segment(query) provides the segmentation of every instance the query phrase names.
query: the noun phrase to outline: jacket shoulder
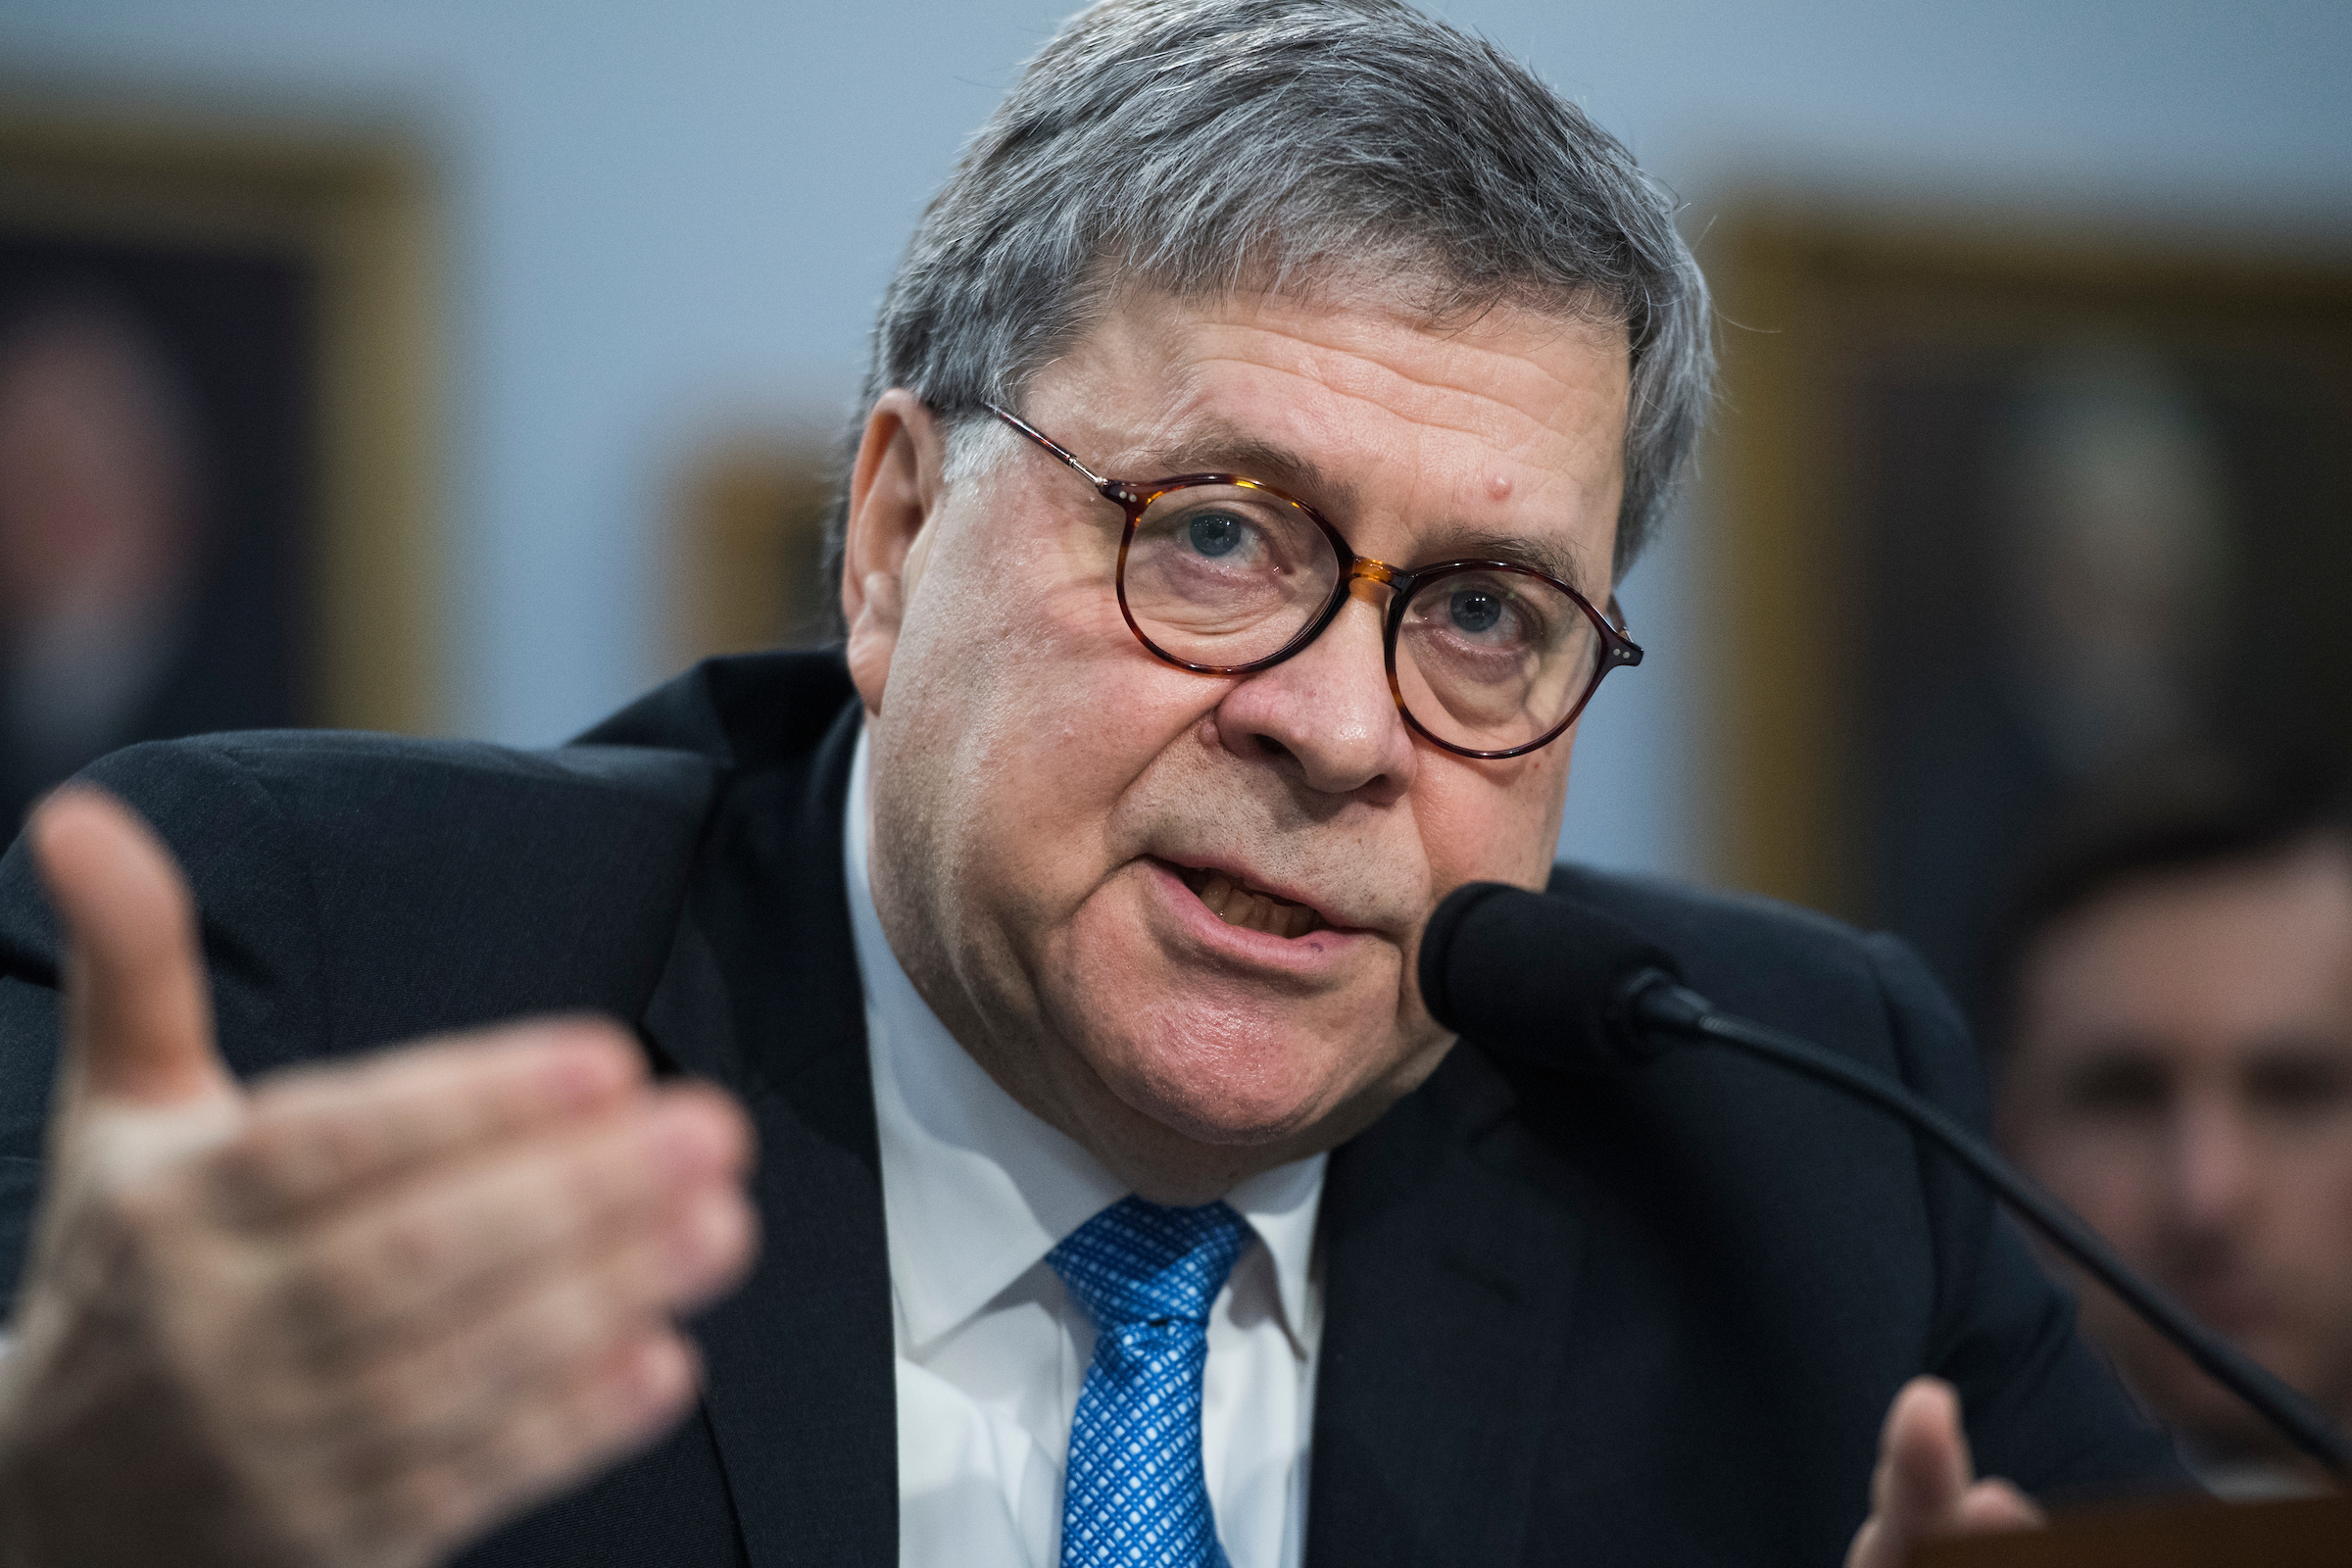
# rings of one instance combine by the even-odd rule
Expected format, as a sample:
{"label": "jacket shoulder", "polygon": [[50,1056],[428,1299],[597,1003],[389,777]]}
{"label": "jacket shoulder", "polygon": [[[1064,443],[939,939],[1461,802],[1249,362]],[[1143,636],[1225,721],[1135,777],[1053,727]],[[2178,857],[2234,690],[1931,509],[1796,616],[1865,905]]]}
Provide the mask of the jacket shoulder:
{"label": "jacket shoulder", "polygon": [[[242,1072],[535,1010],[594,1007],[630,1016],[656,980],[713,801],[727,778],[812,750],[854,693],[838,654],[766,654],[706,662],[564,747],[528,751],[473,742],[328,731],[232,732],[132,747],[103,758],[78,776],[122,798],[155,827],[186,871],[202,919],[223,1050]],[[23,842],[0,858],[0,983],[54,990],[59,934]],[[0,997],[0,1032],[43,1032],[40,998]]]}
{"label": "jacket shoulder", "polygon": [[1646,932],[1735,932],[1803,942],[1836,944],[1859,939],[1856,928],[1819,911],[1757,895],[1709,889],[1660,876],[1610,871],[1564,860],[1554,864],[1548,889],[1605,907],[1613,914]]}
{"label": "jacket shoulder", "polygon": [[1662,878],[1613,873],[1565,862],[1555,867],[1548,889],[1598,907],[1677,956],[1690,985],[1728,1009],[1800,1032],[1826,1032],[1845,1040],[1884,1033],[1890,984],[1904,1003],[1924,1005],[1959,1030],[1958,1015],[1906,945],[1888,935],[1865,933],[1818,911],[1752,895],[1707,890]]}
{"label": "jacket shoulder", "polygon": [[[181,863],[196,899],[215,981],[223,1050],[245,1071],[543,1007],[613,1005],[650,982],[712,787],[710,761],[692,753],[641,747],[576,746],[533,753],[478,744],[327,732],[249,732],[141,745],[109,756],[78,776],[120,797],[148,820]],[[59,935],[22,840],[0,862],[0,969],[14,978],[54,985]]]}
{"label": "jacket shoulder", "polygon": [[[777,654],[706,662],[567,745],[534,752],[473,742],[327,731],[241,732],[133,746],[103,759],[78,776],[121,797],[147,818],[181,861],[197,898],[220,990],[267,998],[284,1049],[325,1054],[539,1008],[592,1006],[625,1012],[653,983],[712,803],[726,776],[813,746],[852,691],[838,655]],[[0,860],[0,973],[54,984],[56,931],[22,843]],[[286,1009],[308,1004],[318,1013],[294,1029]]]}
{"label": "jacket shoulder", "polygon": [[1867,933],[1818,911],[1754,895],[1701,889],[1669,880],[1563,864],[1555,867],[1549,889],[1597,906],[1677,956],[1689,984],[1724,1009],[1802,1036],[1901,1079],[1983,1134],[1989,1132],[1989,1099],[1979,1053],[1961,1010],[1909,946],[1889,933]]}

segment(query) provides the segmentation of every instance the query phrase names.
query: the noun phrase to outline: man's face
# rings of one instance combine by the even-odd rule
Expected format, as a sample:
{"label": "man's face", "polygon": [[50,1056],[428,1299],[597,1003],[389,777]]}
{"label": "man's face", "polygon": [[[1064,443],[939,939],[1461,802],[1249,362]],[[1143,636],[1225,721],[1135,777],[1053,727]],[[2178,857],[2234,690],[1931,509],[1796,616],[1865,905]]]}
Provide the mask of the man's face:
{"label": "man's face", "polygon": [[[2055,924],[2032,952],[2022,977],[2016,1055],[2002,1093],[2004,1126],[2023,1163],[2140,1267],[2180,1294],[2190,1308],[2277,1373],[2339,1412],[2352,1411],[2352,853],[2333,839],[2318,839],[2291,854],[2129,882]],[[2133,1381],[2170,1418],[2222,1450],[2261,1450],[2273,1441],[2258,1421],[2099,1291],[2085,1298],[2085,1320]]]}
{"label": "man's face", "polygon": [[[982,474],[942,482],[938,434],[919,405],[896,393],[870,425],[855,481],[847,582],[852,662],[872,721],[876,895],[887,931],[919,990],[1005,1089],[1152,1197],[1198,1201],[1250,1172],[1339,1142],[1428,1074],[1449,1042],[1421,1006],[1412,976],[1420,927],[1446,891],[1481,877],[1540,888],[1548,870],[1566,783],[1571,737],[1517,760],[1474,761],[1416,741],[1397,713],[1382,664],[1385,591],[1365,587],[1304,653],[1248,678],[1208,677],[1161,662],[1127,631],[1113,594],[1121,513],[1045,452],[1007,436]],[[1259,295],[1203,307],[1131,294],[1082,343],[1034,378],[1020,413],[1102,473],[1133,480],[1222,469],[1277,484],[1329,515],[1358,553],[1403,566],[1478,554],[1558,562],[1589,600],[1607,602],[1629,373],[1623,331],[1504,310],[1438,328],[1382,308]]]}

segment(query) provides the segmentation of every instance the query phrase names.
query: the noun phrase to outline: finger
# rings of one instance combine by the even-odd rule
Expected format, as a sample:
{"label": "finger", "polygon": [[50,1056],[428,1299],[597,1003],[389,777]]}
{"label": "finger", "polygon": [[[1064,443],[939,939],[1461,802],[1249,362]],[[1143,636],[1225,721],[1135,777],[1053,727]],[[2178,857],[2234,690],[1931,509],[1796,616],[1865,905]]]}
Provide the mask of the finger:
{"label": "finger", "polygon": [[2043,1511],[2008,1481],[1993,1478],[1974,1484],[1962,1498],[1953,1532],[1960,1534],[1986,1534],[2038,1528],[2047,1523]]}
{"label": "finger", "polygon": [[235,1085],[214,1050],[210,1002],[192,898],[171,854],[142,820],[115,798],[89,785],[68,785],[43,800],[28,822],[29,845],[66,931],[66,1029],[71,1094],[93,1101],[155,1107],[235,1096]]}
{"label": "finger", "polygon": [[1898,1393],[1883,1430],[1881,1462],[1874,1480],[1874,1512],[1889,1532],[1910,1543],[1950,1525],[1975,1476],[1962,1427],[1957,1394],[1938,1378],[1915,1378]]}
{"label": "finger", "polygon": [[1844,1568],[1904,1568],[1909,1548],[1906,1543],[1891,1540],[1881,1517],[1875,1511],[1857,1531],[1844,1561]]}
{"label": "finger", "polygon": [[1932,1536],[1992,1534],[2038,1528],[2047,1522],[2042,1511],[2007,1481],[1989,1480],[1970,1486],[1946,1526],[1912,1537],[1890,1530],[1886,1517],[1874,1513],[1857,1534],[1846,1557],[1846,1568],[1906,1568],[1915,1545]]}
{"label": "finger", "polygon": [[627,1341],[555,1389],[514,1404],[502,1421],[466,1448],[426,1465],[398,1472],[366,1495],[352,1520],[354,1541],[425,1540],[454,1546],[652,1442],[688,1410],[700,1381],[699,1362],[690,1344],[665,1327]]}
{"label": "finger", "polygon": [[537,1020],[389,1051],[356,1063],[297,1069],[267,1081],[257,1094],[245,1135],[217,1157],[215,1174],[220,1194],[231,1214],[251,1222],[277,1219],[480,1148],[505,1145],[543,1127],[608,1112],[640,1087],[645,1076],[642,1054],[626,1033],[608,1020],[583,1017]]}
{"label": "finger", "polygon": [[1974,1473],[1960,1422],[1957,1393],[1939,1379],[1921,1377],[1903,1386],[1890,1405],[1882,1430],[1879,1457],[1872,1480],[1872,1513],[1851,1542],[1845,1568],[1903,1568],[1915,1544],[1956,1520]]}
{"label": "finger", "polygon": [[339,1449],[345,1481],[361,1481],[461,1449],[535,1390],[562,1382],[622,1339],[660,1329],[680,1304],[721,1291],[741,1277],[753,1251],[757,1222],[740,1193],[700,1194],[661,1235],[633,1239],[579,1266],[539,1275],[525,1289],[433,1340],[376,1359],[338,1381],[336,1396],[289,1434],[305,1449]]}
{"label": "finger", "polygon": [[290,1244],[279,1295],[286,1333],[327,1369],[384,1347],[426,1342],[540,1277],[571,1270],[617,1249],[662,1243],[683,1207],[708,1196],[743,1202],[735,1186],[749,1157],[749,1131],[741,1112],[713,1089],[685,1085],[587,1126],[549,1131],[521,1146],[415,1181],[374,1202],[302,1233]]}

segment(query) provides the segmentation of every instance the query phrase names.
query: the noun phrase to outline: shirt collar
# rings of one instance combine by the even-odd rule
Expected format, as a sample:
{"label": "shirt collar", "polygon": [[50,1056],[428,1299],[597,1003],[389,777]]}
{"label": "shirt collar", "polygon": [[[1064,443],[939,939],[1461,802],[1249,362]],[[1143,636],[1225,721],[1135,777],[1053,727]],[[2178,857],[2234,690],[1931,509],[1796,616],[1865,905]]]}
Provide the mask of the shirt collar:
{"label": "shirt collar", "polygon": [[[866,1005],[892,1279],[910,1347],[925,1347],[970,1319],[1088,1219],[1129,1194],[1089,1152],[1012,1100],[962,1049],[912,986],[882,931],[868,877],[868,735],[860,733],[853,760],[844,841],[853,933]],[[1251,1226],[1273,1262],[1284,1325],[1296,1348],[1305,1342],[1313,1236],[1327,1156],[1321,1153],[1265,1171],[1237,1185],[1225,1199]]]}

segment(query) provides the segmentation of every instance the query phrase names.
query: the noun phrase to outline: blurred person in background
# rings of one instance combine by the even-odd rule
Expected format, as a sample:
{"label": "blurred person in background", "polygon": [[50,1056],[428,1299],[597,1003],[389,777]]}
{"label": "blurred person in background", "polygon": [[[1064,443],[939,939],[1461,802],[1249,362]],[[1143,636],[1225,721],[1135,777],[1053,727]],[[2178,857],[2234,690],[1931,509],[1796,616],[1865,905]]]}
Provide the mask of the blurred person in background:
{"label": "blurred person in background", "polygon": [[157,710],[180,650],[197,546],[197,466],[182,396],[155,344],[131,316],[101,295],[57,294],[25,304],[0,329],[0,808],[13,824],[35,794],[108,751],[149,735],[186,732]]}
{"label": "blurred person in background", "polygon": [[[2017,874],[1987,972],[1988,1039],[2000,1045],[1998,1125],[2018,1160],[2140,1269],[2179,1295],[2191,1310],[2340,1419],[2352,1414],[2352,819],[2338,769],[2307,760],[2257,759],[2177,748],[2096,776],[2061,808]],[[2101,1288],[2087,1288],[2083,1321],[2132,1386],[2180,1435],[2184,1457],[2211,1488],[2243,1497],[2305,1490],[2317,1481],[2264,1423]]]}

